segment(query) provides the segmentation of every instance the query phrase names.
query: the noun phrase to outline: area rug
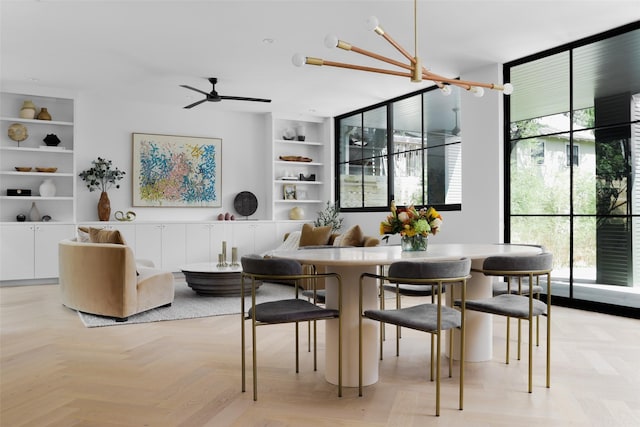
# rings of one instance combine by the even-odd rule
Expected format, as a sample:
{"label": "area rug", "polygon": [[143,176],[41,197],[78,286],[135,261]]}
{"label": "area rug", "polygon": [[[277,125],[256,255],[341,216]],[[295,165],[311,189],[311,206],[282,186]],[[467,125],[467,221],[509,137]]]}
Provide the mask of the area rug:
{"label": "area rug", "polygon": [[[117,322],[111,318],[99,316],[78,312],[80,318],[84,325],[89,328],[174,320],[234,314],[240,314],[240,297],[227,296],[221,297],[201,296],[197,294],[184,282],[176,282],[175,289],[175,298],[173,304],[169,307],[162,307],[150,310],[136,315],[130,316],[126,322]],[[295,290],[290,286],[272,283],[263,283],[258,290],[256,296],[256,301],[260,303],[293,296]],[[245,298],[245,307],[250,307],[251,301],[250,296]]]}

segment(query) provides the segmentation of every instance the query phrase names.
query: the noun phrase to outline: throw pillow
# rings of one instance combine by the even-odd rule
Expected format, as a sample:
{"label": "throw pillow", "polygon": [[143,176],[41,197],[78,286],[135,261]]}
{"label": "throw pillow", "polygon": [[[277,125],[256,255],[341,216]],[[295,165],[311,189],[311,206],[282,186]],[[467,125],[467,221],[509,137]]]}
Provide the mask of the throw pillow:
{"label": "throw pillow", "polygon": [[300,247],[306,246],[310,246],[327,245],[332,230],[332,226],[315,227],[310,224],[304,224],[302,228],[301,233],[299,244]]}
{"label": "throw pillow", "polygon": [[109,243],[126,245],[124,239],[119,231],[120,230],[112,230],[100,229],[91,227],[89,230],[90,243]]}
{"label": "throw pillow", "polygon": [[89,229],[89,227],[84,227],[82,226],[77,228],[77,232],[76,239],[79,242],[90,242]]}
{"label": "throw pillow", "polygon": [[345,232],[342,236],[341,242],[341,246],[361,246],[364,239],[364,235],[359,225],[354,225]]}

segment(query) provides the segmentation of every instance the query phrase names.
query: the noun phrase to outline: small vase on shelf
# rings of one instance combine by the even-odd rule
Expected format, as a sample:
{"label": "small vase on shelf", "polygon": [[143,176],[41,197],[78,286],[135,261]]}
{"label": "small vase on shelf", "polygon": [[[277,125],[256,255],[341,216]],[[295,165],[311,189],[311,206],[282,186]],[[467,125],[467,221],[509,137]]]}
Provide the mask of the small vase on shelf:
{"label": "small vase on shelf", "polygon": [[39,113],[37,117],[38,120],[52,120],[52,118],[47,109],[48,108],[43,107]]}
{"label": "small vase on shelf", "polygon": [[36,107],[31,100],[27,100],[25,101],[24,101],[19,113],[20,118],[27,119],[35,119]]}
{"label": "small vase on shelf", "polygon": [[428,240],[427,236],[420,235],[416,235],[412,236],[403,235],[401,238],[401,245],[402,251],[427,251],[427,246]]}
{"label": "small vase on shelf", "polygon": [[32,204],[29,213],[29,217],[30,221],[34,222],[41,221],[41,215],[34,201]]}
{"label": "small vase on shelf", "polygon": [[54,197],[56,193],[56,188],[55,184],[52,179],[46,179],[40,184],[39,188],[39,192],[41,197]]}
{"label": "small vase on shelf", "polygon": [[102,191],[98,204],[98,216],[100,221],[109,221],[111,210],[109,197],[107,191]]}

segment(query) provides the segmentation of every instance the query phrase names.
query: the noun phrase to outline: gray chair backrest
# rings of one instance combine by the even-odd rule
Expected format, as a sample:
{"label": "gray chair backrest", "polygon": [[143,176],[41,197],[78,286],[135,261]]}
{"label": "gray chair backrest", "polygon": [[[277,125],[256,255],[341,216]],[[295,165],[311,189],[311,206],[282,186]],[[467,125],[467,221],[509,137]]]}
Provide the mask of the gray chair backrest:
{"label": "gray chair backrest", "polygon": [[399,261],[390,265],[388,272],[389,277],[411,279],[443,279],[465,277],[470,273],[471,261],[468,257],[455,260],[427,261],[414,262],[408,261]]}
{"label": "gray chair backrest", "polygon": [[301,275],[302,273],[302,267],[300,263],[294,260],[275,258],[265,258],[259,255],[252,254],[241,257],[241,261],[243,272],[250,274],[278,276]]}
{"label": "gray chair backrest", "polygon": [[553,261],[553,255],[547,251],[539,254],[524,256],[519,255],[507,256],[493,256],[486,258],[483,264],[483,270],[504,271],[518,271],[522,272],[527,271],[549,271],[552,269]]}

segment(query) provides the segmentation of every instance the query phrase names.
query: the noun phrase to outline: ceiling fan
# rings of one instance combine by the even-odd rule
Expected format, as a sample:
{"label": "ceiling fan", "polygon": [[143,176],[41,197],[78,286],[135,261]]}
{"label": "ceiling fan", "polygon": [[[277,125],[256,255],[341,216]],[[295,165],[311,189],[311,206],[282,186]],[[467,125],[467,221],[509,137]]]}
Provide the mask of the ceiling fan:
{"label": "ceiling fan", "polygon": [[180,86],[197,92],[202,94],[206,96],[206,98],[191,104],[184,107],[185,109],[189,109],[207,101],[212,102],[219,102],[223,100],[251,101],[258,102],[265,102],[269,103],[272,101],[269,99],[255,98],[248,97],[228,96],[223,96],[219,95],[215,89],[215,86],[217,82],[217,78],[207,78],[212,85],[212,91],[208,93],[196,88],[186,85],[180,85]]}

